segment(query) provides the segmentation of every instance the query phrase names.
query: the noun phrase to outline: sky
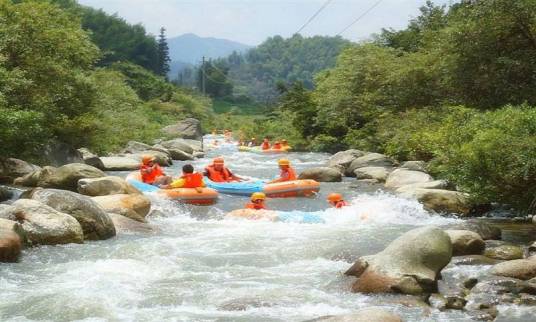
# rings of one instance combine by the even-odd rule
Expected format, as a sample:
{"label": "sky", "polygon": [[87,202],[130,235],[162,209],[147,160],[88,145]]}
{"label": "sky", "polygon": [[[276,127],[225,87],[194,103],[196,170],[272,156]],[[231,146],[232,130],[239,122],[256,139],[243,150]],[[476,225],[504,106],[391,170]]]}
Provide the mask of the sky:
{"label": "sky", "polygon": [[[116,13],[130,23],[141,23],[149,33],[157,34],[161,26],[166,27],[168,39],[187,33],[193,33],[203,37],[211,37],[227,39],[251,45],[258,45],[268,37],[276,35],[288,37],[297,32],[314,13],[329,1],[324,10],[300,33],[305,36],[320,35],[334,36],[341,32],[355,20],[376,4],[374,8],[340,35],[353,41],[363,40],[387,27],[398,29],[404,28],[410,19],[418,15],[420,8],[427,0],[225,0],[78,0],[81,4],[101,9],[110,14]],[[449,4],[454,0],[434,0],[435,4]]]}

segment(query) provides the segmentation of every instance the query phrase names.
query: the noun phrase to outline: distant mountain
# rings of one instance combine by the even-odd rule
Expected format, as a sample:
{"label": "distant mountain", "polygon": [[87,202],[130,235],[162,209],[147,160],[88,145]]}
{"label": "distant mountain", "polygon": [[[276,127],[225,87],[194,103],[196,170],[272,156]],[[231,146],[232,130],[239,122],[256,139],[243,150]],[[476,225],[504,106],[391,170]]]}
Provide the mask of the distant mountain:
{"label": "distant mountain", "polygon": [[234,51],[242,52],[252,47],[251,46],[236,42],[224,39],[220,39],[208,37],[200,37],[194,34],[189,33],[180,36],[168,39],[169,52],[172,63],[173,61],[188,63],[194,65],[198,64],[204,55],[207,59],[225,57],[229,55]]}

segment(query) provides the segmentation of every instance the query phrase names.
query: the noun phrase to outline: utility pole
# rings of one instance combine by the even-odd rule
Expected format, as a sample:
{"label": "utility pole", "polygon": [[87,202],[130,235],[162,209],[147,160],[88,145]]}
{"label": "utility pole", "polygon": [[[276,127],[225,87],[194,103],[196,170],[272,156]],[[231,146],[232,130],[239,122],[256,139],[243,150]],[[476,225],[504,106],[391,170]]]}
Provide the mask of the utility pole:
{"label": "utility pole", "polygon": [[205,56],[203,56],[202,59],[202,91],[203,95],[206,95],[205,78]]}

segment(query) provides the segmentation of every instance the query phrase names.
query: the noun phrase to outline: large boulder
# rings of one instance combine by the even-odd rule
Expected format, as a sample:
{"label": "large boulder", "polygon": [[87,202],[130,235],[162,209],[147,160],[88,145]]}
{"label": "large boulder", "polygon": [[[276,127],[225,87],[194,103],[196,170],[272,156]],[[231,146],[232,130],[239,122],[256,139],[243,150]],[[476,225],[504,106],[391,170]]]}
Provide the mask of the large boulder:
{"label": "large boulder", "polygon": [[184,139],[184,142],[190,145],[194,152],[203,152],[203,142],[198,140],[188,139]]}
{"label": "large boulder", "polygon": [[365,155],[366,153],[362,151],[354,149],[343,151],[338,152],[332,156],[330,158],[327,165],[328,167],[332,167],[337,169],[344,173],[347,167],[356,159]]}
{"label": "large boulder", "polygon": [[156,163],[162,166],[167,166],[165,167],[172,165],[172,159],[171,154],[169,151],[166,153],[160,151],[152,150],[147,150],[145,151],[140,151],[134,154],[126,154],[123,156],[128,157],[137,160],[139,164],[141,164],[143,157],[147,155],[153,156],[155,159],[155,163]]}
{"label": "large boulder", "polygon": [[117,194],[113,195],[91,197],[96,202],[109,213],[119,214],[140,222],[145,222],[145,218],[149,212],[151,207],[151,202],[149,198],[142,194]]}
{"label": "large boulder", "polygon": [[146,223],[143,223],[118,214],[112,213],[108,213],[109,216],[113,222],[116,230],[117,234],[124,233],[150,233],[154,232],[153,227]]}
{"label": "large boulder", "polygon": [[400,168],[414,171],[427,172],[426,167],[426,162],[424,161],[405,161],[400,167]]}
{"label": "large boulder", "polygon": [[467,230],[475,232],[485,240],[500,240],[502,236],[502,232],[500,228],[493,226],[486,222],[480,219],[468,219],[460,222],[446,225],[442,226],[443,229],[462,230]]}
{"label": "large boulder", "polygon": [[170,125],[163,128],[162,130],[167,136],[171,137],[188,139],[201,140],[203,135],[200,121],[196,119],[192,118],[188,118],[181,121],[174,125]]}
{"label": "large boulder", "polygon": [[509,277],[524,280],[528,280],[536,277],[536,257],[531,257],[527,259],[520,259],[503,262],[496,265],[492,267],[491,272],[493,274],[499,276]]}
{"label": "large boulder", "polygon": [[414,190],[419,189],[446,189],[448,186],[448,182],[445,180],[433,180],[433,181],[417,183],[406,185],[400,187],[395,190],[396,193],[404,195],[404,194],[409,195],[411,196],[414,192]]}
{"label": "large boulder", "polygon": [[135,141],[129,141],[123,151],[125,153],[131,153],[133,154],[142,151],[152,150],[152,148],[150,145],[143,143]]}
{"label": "large boulder", "polygon": [[49,206],[60,212],[68,214],[75,218],[81,226],[84,233],[84,238],[90,240],[101,240],[108,239],[116,235],[115,228],[112,221],[105,211],[94,201],[89,197],[74,192],[54,189],[36,189],[31,193],[31,198]]}
{"label": "large boulder", "polygon": [[48,166],[15,180],[14,183],[19,185],[32,187],[55,188],[76,191],[78,180],[86,178],[97,178],[106,176],[106,174],[97,168],[81,163],[75,163],[62,166],[58,168]]}
{"label": "large boulder", "polygon": [[307,321],[309,322],[402,322],[402,320],[399,316],[381,308],[376,308],[373,307],[369,308],[362,309],[354,313],[342,315],[328,316],[322,317],[315,319]]}
{"label": "large boulder", "polygon": [[453,256],[470,255],[477,255],[482,254],[485,248],[485,243],[481,236],[474,232],[467,230],[446,230],[445,232],[448,234],[451,240],[453,249]]}
{"label": "large boulder", "polygon": [[0,262],[17,262],[20,255],[23,244],[23,239],[21,238],[22,228],[20,224],[14,221],[0,218]]}
{"label": "large boulder", "polygon": [[183,139],[176,139],[172,140],[161,142],[161,144],[164,148],[168,149],[171,153],[172,150],[177,150],[191,155],[194,151],[193,147],[185,140]]}
{"label": "large boulder", "polygon": [[49,162],[46,163],[53,166],[58,167],[68,164],[77,163],[84,163],[83,157],[81,153],[72,146],[68,144],[61,142],[52,142],[45,147],[43,151],[43,158]]}
{"label": "large boulder", "polygon": [[104,165],[101,159],[86,148],[81,148],[77,150],[81,153],[83,160],[83,162],[88,165],[92,166],[98,169],[104,170]]}
{"label": "large boulder", "polygon": [[386,181],[385,186],[388,188],[392,188],[396,189],[407,185],[425,183],[433,181],[433,178],[428,174],[420,171],[416,171],[403,169],[397,169],[391,172]]}
{"label": "large boulder", "polygon": [[463,215],[469,215],[471,208],[471,206],[468,200],[468,195],[460,192],[440,189],[428,189],[418,188],[402,194],[403,196],[416,199],[423,204],[426,209],[438,212],[455,213]]}
{"label": "large boulder", "polygon": [[183,151],[174,149],[169,149],[170,155],[173,160],[184,161],[194,160],[194,157],[195,151],[194,154],[189,154]]}
{"label": "large boulder", "polygon": [[319,182],[338,182],[342,181],[342,174],[336,169],[328,167],[316,167],[307,169],[300,173],[298,179],[311,179],[315,180]]}
{"label": "large boulder", "polygon": [[355,176],[354,171],[359,168],[368,167],[388,167],[386,168],[392,167],[395,165],[394,161],[388,157],[382,154],[376,153],[370,153],[363,156],[359,157],[352,161],[345,171],[345,176]]}
{"label": "large boulder", "polygon": [[40,169],[40,167],[29,163],[25,161],[13,158],[0,158],[0,183],[12,183],[14,179],[24,176]]}
{"label": "large boulder", "polygon": [[82,179],[78,181],[78,192],[84,195],[91,196],[101,196],[117,194],[140,194],[141,192],[125,180],[122,178],[115,176],[107,176],[107,177],[88,179]]}
{"label": "large boulder", "polygon": [[359,180],[368,179],[374,179],[378,181],[379,182],[384,182],[387,178],[389,174],[389,173],[394,170],[392,168],[382,167],[363,167],[355,170],[354,173],[355,177]]}
{"label": "large boulder", "polygon": [[376,293],[381,292],[394,292],[408,294],[414,294],[433,293],[437,288],[438,273],[450,262],[452,255],[452,245],[449,237],[443,230],[430,226],[413,229],[404,234],[388,245],[386,249],[375,255],[361,257],[345,274],[358,277],[352,288],[354,292]]}
{"label": "large boulder", "polygon": [[110,171],[126,171],[137,170],[141,167],[141,162],[137,158],[129,157],[114,156],[112,157],[101,157],[105,170]]}
{"label": "large boulder", "polygon": [[25,199],[19,199],[10,206],[0,210],[0,218],[16,221],[20,223],[29,243],[33,245],[50,245],[74,243],[83,243],[83,229],[75,218],[67,214],[58,211],[50,207],[35,200]]}
{"label": "large boulder", "polygon": [[499,241],[487,241],[485,250],[484,255],[490,258],[500,260],[509,260],[522,259],[524,254],[523,250],[520,246]]}

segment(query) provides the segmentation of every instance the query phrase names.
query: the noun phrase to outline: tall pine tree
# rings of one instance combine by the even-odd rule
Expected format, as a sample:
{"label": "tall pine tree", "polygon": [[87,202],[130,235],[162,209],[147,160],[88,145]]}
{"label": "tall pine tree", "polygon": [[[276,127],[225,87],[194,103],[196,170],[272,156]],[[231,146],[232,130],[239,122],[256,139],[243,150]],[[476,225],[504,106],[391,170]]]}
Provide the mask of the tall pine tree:
{"label": "tall pine tree", "polygon": [[164,27],[161,27],[158,39],[158,74],[165,77],[167,80],[167,74],[170,69],[170,64],[169,49],[166,38],[165,31],[166,31]]}

